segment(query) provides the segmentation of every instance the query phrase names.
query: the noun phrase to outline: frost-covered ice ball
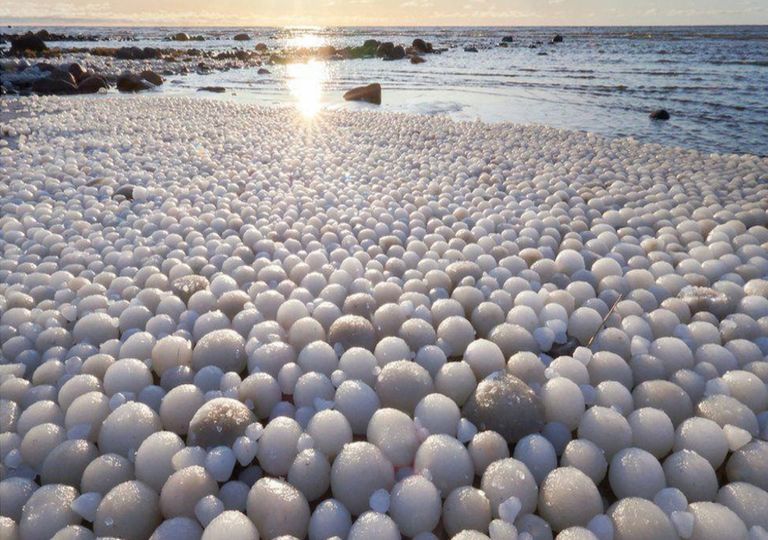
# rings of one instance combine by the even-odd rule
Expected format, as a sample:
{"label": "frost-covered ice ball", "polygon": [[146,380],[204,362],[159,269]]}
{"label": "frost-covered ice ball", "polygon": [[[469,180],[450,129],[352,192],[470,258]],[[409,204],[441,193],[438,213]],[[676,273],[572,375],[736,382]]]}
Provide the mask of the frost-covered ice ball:
{"label": "frost-covered ice ball", "polygon": [[580,470],[593,480],[594,484],[598,484],[602,481],[606,474],[608,466],[604,452],[596,445],[592,442],[586,439],[574,439],[567,444],[562,455],[561,461],[561,465],[565,467],[574,467]]}
{"label": "frost-covered ice ball", "polygon": [[544,436],[537,434],[533,434],[525,437],[519,441],[515,446],[513,457],[525,464],[533,475],[537,483],[541,483],[548,473],[557,467],[557,457],[555,449],[551,443]]}
{"label": "frost-covered ice ball", "polygon": [[632,433],[632,446],[648,451],[658,459],[665,457],[673,447],[675,435],[674,427],[670,419],[664,411],[648,407],[644,407],[634,411],[627,417]]}
{"label": "frost-covered ice ball", "polygon": [[432,483],[421,475],[412,475],[397,483],[391,491],[389,513],[404,536],[413,537],[420,533],[432,531],[437,525],[440,519],[441,511],[441,501],[439,492]]}
{"label": "frost-covered ice ball", "polygon": [[743,429],[749,432],[753,437],[757,437],[759,432],[759,425],[755,414],[750,408],[733,397],[721,394],[717,394],[708,397],[699,402],[696,408],[696,415],[712,420],[722,427],[729,424]]}
{"label": "frost-covered ice ball", "polygon": [[375,389],[382,406],[396,408],[409,414],[413,414],[415,407],[420,400],[433,391],[433,382],[431,377],[425,369],[413,361],[402,360],[389,363],[382,370],[377,379]]}
{"label": "frost-covered ice ball", "polygon": [[40,487],[29,498],[23,508],[18,530],[20,538],[32,540],[47,540],[53,537],[56,532],[67,525],[76,525],[81,522],[81,518],[71,507],[72,502],[78,497],[78,491],[73,487],[60,484],[49,484]]}
{"label": "frost-covered ice ball", "polygon": [[502,435],[508,442],[513,443],[528,434],[538,432],[542,429],[544,421],[544,408],[539,398],[531,388],[518,378],[507,374],[497,378],[491,378],[481,381],[470,398],[464,405],[462,411],[465,417],[481,430],[493,430]]}
{"label": "frost-covered ice ball", "polygon": [[585,410],[585,402],[584,395],[580,387],[573,381],[565,377],[556,377],[547,381],[541,389],[541,400],[543,404],[546,422],[560,422],[572,430],[577,428]]}
{"label": "frost-covered ice ball", "polygon": [[160,524],[151,536],[151,540],[175,540],[181,538],[193,540],[200,540],[203,530],[195,518],[184,517],[174,517],[176,518],[167,519]]}
{"label": "frost-covered ice ball", "polygon": [[474,435],[468,446],[468,450],[473,461],[476,475],[481,477],[488,466],[492,463],[498,460],[510,457],[509,447],[505,439],[499,434],[491,430],[487,430]]}
{"label": "frost-covered ice ball", "polygon": [[400,540],[401,536],[396,524],[388,515],[370,511],[361,515],[353,524],[349,532],[347,540],[367,540],[373,538],[380,540]]}
{"label": "frost-covered ice ball", "polygon": [[493,373],[504,369],[506,364],[504,356],[500,348],[494,343],[488,340],[480,339],[469,344],[464,353],[463,359],[471,368],[477,380],[480,381]]}
{"label": "frost-covered ice ball", "polygon": [[349,511],[338,500],[330,498],[323,501],[317,505],[311,516],[308,530],[309,540],[326,540],[333,537],[346,538],[352,525],[351,517]]}
{"label": "frost-covered ice ball", "polygon": [[663,468],[668,486],[679,488],[685,495],[688,501],[693,502],[715,500],[718,488],[718,481],[714,470],[707,460],[694,451],[688,450],[682,450],[672,454],[664,460]]}
{"label": "frost-covered ice ball", "polygon": [[115,409],[104,421],[99,432],[98,445],[101,452],[106,453],[116,453],[132,459],[134,454],[144,440],[152,434],[162,429],[162,424],[158,414],[145,404],[136,402],[127,402]]}
{"label": "frost-covered ice ball", "polygon": [[247,515],[256,525],[262,537],[273,538],[283,535],[292,535],[298,538],[304,538],[307,533],[310,517],[310,508],[303,494],[289,483],[273,478],[262,478],[255,483],[248,496],[247,507]]}
{"label": "frost-covered ice ball", "polygon": [[440,492],[442,497],[446,496],[457,487],[471,484],[474,477],[474,465],[465,446],[456,439],[450,436],[441,434],[428,436],[417,450],[414,460],[414,468],[416,472],[428,471],[427,475]]}
{"label": "frost-covered ice ball", "polygon": [[609,482],[614,493],[618,498],[635,497],[650,499],[657,493],[666,486],[665,476],[661,465],[653,455],[639,448],[627,448],[617,452],[611,460],[609,472]]}
{"label": "frost-covered ice ball", "polygon": [[628,422],[621,414],[612,409],[593,405],[583,416],[578,427],[578,436],[591,441],[604,451],[607,459],[611,458],[616,452],[631,445],[632,439],[632,431]]}
{"label": "frost-covered ice ball", "polygon": [[169,369],[180,366],[187,366],[191,364],[192,358],[192,346],[190,341],[180,336],[171,335],[161,338],[154,344],[151,355],[152,364],[152,368],[158,376],[162,376]]}
{"label": "frost-covered ice ball", "polygon": [[98,456],[98,451],[94,444],[82,439],[64,441],[50,452],[43,463],[40,474],[41,483],[48,484],[60,483],[79,487],[83,473],[88,465]]}
{"label": "frost-covered ice ball", "polygon": [[302,433],[301,427],[293,418],[281,417],[274,419],[267,425],[258,441],[259,445],[257,455],[260,466],[268,473],[277,476],[286,476],[298,452],[297,444]]}
{"label": "frost-covered ice ball", "polygon": [[688,511],[694,516],[691,540],[711,540],[727,538],[738,539],[748,539],[748,533],[747,528],[739,516],[727,507],[713,502],[693,502],[688,507]]}
{"label": "frost-covered ice ball", "polygon": [[460,406],[465,403],[475,389],[477,382],[474,373],[468,364],[464,362],[450,362],[442,366],[439,370],[434,379],[434,385],[436,391],[451,398]]}
{"label": "frost-covered ice ball", "polygon": [[433,393],[422,398],[416,406],[414,413],[414,421],[424,428],[431,434],[447,434],[452,436],[456,436],[459,422],[461,415],[458,407],[453,400],[439,393]]}
{"label": "frost-covered ice ball", "polygon": [[190,275],[192,274],[178,277],[171,282],[171,291],[185,303],[188,303],[190,298],[196,293],[207,289],[209,285],[209,281],[206,277],[199,275]]}
{"label": "frost-covered ice ball", "polygon": [[160,509],[166,518],[181,516],[195,518],[195,507],[199,500],[208,495],[218,496],[219,487],[213,477],[202,466],[196,465],[183,468],[172,474],[165,483],[160,494]]}
{"label": "frost-covered ice ball", "polygon": [[706,418],[694,417],[686,420],[677,427],[675,433],[674,452],[686,449],[694,451],[709,461],[713,468],[717,469],[723,462],[729,450],[728,440],[722,428],[715,422]]}
{"label": "frost-covered ice ball", "polygon": [[690,396],[679,386],[672,382],[664,380],[653,380],[643,382],[635,387],[632,393],[636,409],[647,407],[660,409],[667,415],[675,426],[693,415],[693,405]]}
{"label": "frost-covered ice ball", "polygon": [[19,523],[22,513],[22,508],[29,498],[39,487],[34,481],[26,478],[16,477],[11,477],[0,480],[0,498],[3,502],[0,512],[0,516],[10,517],[14,521]]}
{"label": "frost-covered ice ball", "polygon": [[586,526],[593,517],[603,512],[603,502],[595,485],[591,479],[578,469],[571,467],[561,467],[551,472],[545,479],[540,488],[538,503],[538,511],[541,516],[548,521],[554,531],[560,531],[572,526]]}
{"label": "frost-covered ice ball", "polygon": [[438,344],[443,348],[447,357],[461,357],[475,337],[475,331],[471,323],[462,316],[450,316],[441,322],[437,329]]}
{"label": "frost-covered ice ball", "polygon": [[331,473],[331,487],[334,497],[340,501],[349,510],[352,515],[358,515],[367,510],[370,497],[372,493],[379,489],[385,489],[389,491],[394,484],[394,468],[381,451],[373,444],[366,442],[355,442],[346,445],[333,462]]}
{"label": "frost-covered ice ball", "polygon": [[765,511],[768,506],[768,492],[753,485],[746,482],[732,482],[720,488],[717,497],[717,502],[727,507],[739,516],[740,519],[745,523],[747,527],[758,526],[768,530],[768,515]]}
{"label": "frost-covered ice ball", "polygon": [[737,481],[747,482],[759,487],[764,490],[768,491],[768,460],[765,459],[768,454],[768,442],[760,440],[754,440],[735,451],[729,458],[726,465],[726,473],[728,480],[732,482]]}
{"label": "frost-covered ice ball", "polygon": [[483,491],[470,486],[462,486],[452,491],[445,501],[443,508],[442,520],[446,531],[451,537],[464,530],[474,530],[486,533],[492,518],[491,504]]}
{"label": "frost-covered ice ball", "polygon": [[123,538],[127,540],[141,540],[149,537],[161,521],[159,498],[157,493],[148,485],[140,481],[127,481],[115,487],[103,498],[98,506],[94,523],[94,532],[99,536],[107,536]]}
{"label": "frost-covered ice ball", "polygon": [[135,478],[133,462],[124,456],[112,453],[106,453],[91,461],[83,473],[81,481],[81,489],[83,493],[96,492],[105,495],[118,484],[131,480]]}
{"label": "frost-covered ice ball", "polygon": [[188,444],[207,447],[218,446],[231,446],[238,437],[242,436],[247,426],[256,421],[253,414],[242,402],[228,398],[216,398],[207,402],[199,408],[190,421],[188,431]]}
{"label": "frost-covered ice ball", "polygon": [[76,322],[72,331],[73,338],[76,343],[83,342],[98,346],[109,340],[118,338],[120,331],[117,320],[106,313],[91,313],[86,315]]}
{"label": "frost-covered ice ball", "polygon": [[487,468],[481,478],[481,488],[490,501],[494,517],[499,517],[499,506],[511,497],[517,497],[521,502],[521,514],[532,513],[537,507],[538,488],[535,479],[525,464],[513,458],[506,458],[491,463]]}
{"label": "frost-covered ice ball", "polygon": [[336,410],[324,410],[313,415],[307,427],[306,431],[312,438],[315,448],[322,452],[331,460],[340,452],[344,445],[351,442],[353,438],[353,434],[349,422],[343,414]]}
{"label": "frost-covered ice ball", "polygon": [[207,366],[217,366],[224,372],[241,372],[246,366],[245,342],[242,336],[234,330],[226,329],[220,329],[206,334],[198,341],[193,350],[191,364],[192,368],[198,371]]}
{"label": "frost-covered ice ball", "polygon": [[614,525],[614,540],[642,540],[650,538],[662,540],[675,540],[679,538],[673,525],[666,514],[655,504],[643,498],[630,497],[621,499],[609,508],[607,513]]}
{"label": "frost-covered ice ball", "polygon": [[186,446],[179,436],[174,433],[166,431],[161,431],[153,434],[146,438],[139,447],[135,457],[135,471],[136,477],[157,492],[160,492],[165,482],[174,471],[172,460],[174,454]]}
{"label": "frost-covered ice ball", "polygon": [[257,540],[259,537],[259,533],[255,525],[247,516],[240,512],[229,510],[221,513],[212,520],[203,531],[202,540]]}
{"label": "frost-covered ice ball", "polygon": [[557,535],[556,540],[601,540],[590,530],[583,527],[574,526],[563,530]]}
{"label": "frost-covered ice ball", "polygon": [[330,474],[331,466],[325,455],[317,450],[309,448],[301,451],[296,457],[288,472],[287,477],[288,482],[302,492],[308,501],[314,501],[323,495],[328,489],[330,481]]}
{"label": "frost-covered ice ball", "polygon": [[387,459],[395,466],[406,466],[413,463],[413,459],[418,448],[420,441],[416,426],[413,420],[405,413],[396,409],[388,408],[382,408],[375,412],[368,423],[367,440],[378,447]]}
{"label": "frost-covered ice ball", "polygon": [[329,330],[327,340],[333,346],[340,345],[345,350],[355,347],[360,347],[373,352],[376,342],[376,335],[372,324],[365,318],[355,315],[344,315],[334,321]]}
{"label": "frost-covered ice ball", "polygon": [[191,420],[197,411],[202,407],[205,402],[204,394],[198,387],[193,384],[182,384],[170,390],[163,398],[160,405],[159,412],[161,420],[165,429],[180,435],[186,434]]}

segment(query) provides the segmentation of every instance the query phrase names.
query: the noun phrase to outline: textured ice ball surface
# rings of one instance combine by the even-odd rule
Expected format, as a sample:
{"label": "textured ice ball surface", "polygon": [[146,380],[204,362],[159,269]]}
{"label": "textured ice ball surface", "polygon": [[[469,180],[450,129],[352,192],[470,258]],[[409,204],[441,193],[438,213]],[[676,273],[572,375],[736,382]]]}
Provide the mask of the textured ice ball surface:
{"label": "textured ice ball surface", "polygon": [[540,127],[455,122],[443,117],[326,110],[309,120],[284,109],[185,98],[71,100],[36,97],[2,100],[0,114],[11,110],[0,145],[0,537],[65,540],[104,537],[170,539],[307,538],[507,539],[760,538],[765,535],[768,480],[768,189],[766,160],[753,156],[711,155]]}

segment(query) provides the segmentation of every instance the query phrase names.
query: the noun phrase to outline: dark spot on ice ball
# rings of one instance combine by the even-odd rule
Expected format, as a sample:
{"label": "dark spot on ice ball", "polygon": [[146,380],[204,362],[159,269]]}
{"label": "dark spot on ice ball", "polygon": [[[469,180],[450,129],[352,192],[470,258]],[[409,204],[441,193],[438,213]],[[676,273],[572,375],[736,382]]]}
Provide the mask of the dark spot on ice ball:
{"label": "dark spot on ice ball", "polygon": [[498,432],[510,443],[515,443],[523,437],[532,433],[540,432],[544,425],[544,408],[539,398],[533,390],[521,380],[509,374],[504,374],[497,378],[492,377],[481,381],[462,409],[462,414],[477,427],[480,431],[491,430]]}
{"label": "dark spot on ice ball", "polygon": [[188,445],[196,445],[205,447],[222,446],[231,446],[237,438],[243,435],[247,426],[256,421],[255,416],[244,404],[236,400],[228,398],[215,398],[201,406],[191,420],[188,431]]}
{"label": "dark spot on ice ball", "polygon": [[209,284],[209,280],[203,276],[197,275],[185,275],[174,280],[171,285],[172,292],[182,300],[186,304],[194,293],[208,288]]}
{"label": "dark spot on ice ball", "polygon": [[660,110],[655,110],[650,113],[649,116],[652,120],[669,120],[670,118],[670,113],[667,111],[663,109],[658,109]]}

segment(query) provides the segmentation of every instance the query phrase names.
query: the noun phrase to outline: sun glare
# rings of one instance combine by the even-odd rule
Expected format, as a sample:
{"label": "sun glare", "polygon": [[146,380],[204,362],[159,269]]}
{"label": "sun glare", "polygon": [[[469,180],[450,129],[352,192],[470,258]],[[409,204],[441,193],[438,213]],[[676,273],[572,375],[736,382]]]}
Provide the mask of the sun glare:
{"label": "sun glare", "polygon": [[313,60],[304,63],[287,64],[287,84],[290,92],[296,101],[296,107],[305,118],[313,118],[320,109],[324,83],[327,78],[327,66],[325,62]]}
{"label": "sun glare", "polygon": [[329,44],[326,37],[315,34],[307,33],[303,33],[289,38],[286,43],[289,48],[316,48]]}

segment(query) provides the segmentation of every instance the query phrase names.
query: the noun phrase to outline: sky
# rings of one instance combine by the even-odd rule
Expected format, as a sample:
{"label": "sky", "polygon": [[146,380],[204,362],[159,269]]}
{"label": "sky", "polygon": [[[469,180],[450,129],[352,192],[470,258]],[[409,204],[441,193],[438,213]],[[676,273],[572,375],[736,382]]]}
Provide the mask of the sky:
{"label": "sky", "polygon": [[768,0],[202,0],[0,0],[0,23],[21,25],[64,24],[180,26],[276,26],[299,25],[334,26],[396,26],[483,25],[504,26],[542,25],[651,25],[768,24]]}

